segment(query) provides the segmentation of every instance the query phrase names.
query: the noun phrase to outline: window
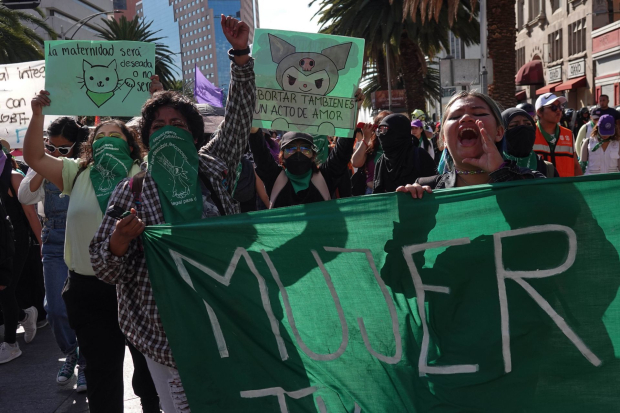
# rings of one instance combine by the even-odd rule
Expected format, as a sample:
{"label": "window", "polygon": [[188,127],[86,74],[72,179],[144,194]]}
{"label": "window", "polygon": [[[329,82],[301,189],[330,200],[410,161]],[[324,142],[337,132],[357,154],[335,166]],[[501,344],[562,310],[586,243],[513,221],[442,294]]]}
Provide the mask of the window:
{"label": "window", "polygon": [[211,39],[211,34],[210,34],[206,37],[209,39]]}
{"label": "window", "polygon": [[524,0],[518,0],[517,3],[517,29],[520,30],[523,28],[524,24],[524,9],[525,5],[524,4]]}
{"label": "window", "polygon": [[[209,58],[212,59],[213,58],[212,54],[209,54]],[[211,46],[211,45],[210,44],[210,46]]]}
{"label": "window", "polygon": [[522,47],[516,50],[516,73],[524,64],[525,66],[525,47]]}
{"label": "window", "polygon": [[586,19],[584,18],[573,23],[568,25],[568,38],[569,56],[580,53],[584,52],[586,49]]}
{"label": "window", "polygon": [[208,26],[207,24],[207,29],[210,30],[211,28],[210,23]]}
{"label": "window", "polygon": [[529,8],[528,6],[529,12],[528,21],[535,20],[533,19],[537,18],[541,11],[540,2],[540,0],[528,0],[529,2],[528,1]]}
{"label": "window", "polygon": [[203,41],[206,41],[207,39],[207,38],[205,35],[203,38]]}
{"label": "window", "polygon": [[212,64],[211,62],[210,67],[213,68],[213,63]]}
{"label": "window", "polygon": [[562,37],[562,29],[561,29],[548,35],[548,39],[550,54],[550,62],[559,60],[563,58]]}
{"label": "window", "polygon": [[561,8],[561,0],[551,0],[551,6],[552,12],[554,12]]}

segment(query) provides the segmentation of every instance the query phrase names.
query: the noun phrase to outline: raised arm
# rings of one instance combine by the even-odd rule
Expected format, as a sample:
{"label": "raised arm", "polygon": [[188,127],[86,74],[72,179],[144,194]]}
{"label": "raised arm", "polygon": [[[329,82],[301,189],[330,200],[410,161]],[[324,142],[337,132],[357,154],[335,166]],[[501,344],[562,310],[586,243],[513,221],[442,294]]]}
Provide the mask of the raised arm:
{"label": "raised arm", "polygon": [[[35,206],[29,205],[21,204],[29,224],[40,245],[42,245],[41,240],[41,233],[42,229],[40,221],[36,211]],[[15,188],[19,188],[21,183],[23,179],[22,175],[14,171],[11,176],[11,184],[16,197],[18,191],[15,191]]]}
{"label": "raised arm", "polygon": [[[228,94],[225,118],[215,135],[200,152],[206,152],[223,160],[226,164],[231,178],[231,182],[235,180],[236,167],[247,145],[247,140],[250,132],[256,97],[255,77],[253,69],[254,61],[247,55],[235,56],[231,66],[231,79]],[[224,34],[235,51],[241,51],[248,48],[249,28],[247,24],[231,17],[221,15],[221,24]]]}
{"label": "raised arm", "polygon": [[43,134],[44,116],[42,113],[43,106],[49,106],[51,101],[49,97],[49,92],[43,90],[31,100],[31,104],[33,115],[27,130],[24,141],[23,152],[24,159],[27,164],[44,178],[56,185],[62,192],[64,188],[62,175],[63,161],[45,153],[43,142]]}
{"label": "raised arm", "polygon": [[336,145],[331,151],[327,160],[319,168],[329,188],[330,192],[333,192],[336,186],[338,181],[342,175],[346,171],[353,152],[354,138],[338,138]]}
{"label": "raised arm", "polygon": [[364,126],[362,129],[363,136],[363,140],[353,154],[351,160],[352,166],[356,168],[360,168],[364,166],[368,157],[366,152],[371,142],[373,133],[372,128],[370,124],[364,124]]}
{"label": "raised arm", "polygon": [[267,193],[269,195],[278,176],[282,171],[282,167],[275,161],[268,148],[263,135],[262,130],[259,129],[250,135],[249,140],[250,149],[256,166],[255,170],[257,174],[263,182]]}
{"label": "raised arm", "polygon": [[31,205],[43,200],[45,195],[45,191],[42,185],[43,179],[41,175],[37,173],[34,169],[30,168],[30,169],[19,185],[18,194],[18,199],[22,204]]}

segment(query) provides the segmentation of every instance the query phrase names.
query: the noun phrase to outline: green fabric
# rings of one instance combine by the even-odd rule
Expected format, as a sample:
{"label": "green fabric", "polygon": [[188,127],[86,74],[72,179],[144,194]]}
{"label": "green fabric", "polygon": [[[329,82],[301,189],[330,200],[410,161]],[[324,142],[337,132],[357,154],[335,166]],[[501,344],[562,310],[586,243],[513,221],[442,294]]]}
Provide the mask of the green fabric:
{"label": "green fabric", "polygon": [[310,170],[306,173],[302,175],[296,175],[291,173],[286,169],[285,172],[293,187],[296,193],[297,193],[308,188],[311,180],[312,174],[312,170]]}
{"label": "green fabric", "polygon": [[556,124],[556,129],[554,135],[551,135],[546,132],[542,127],[540,123],[541,122],[537,122],[537,126],[540,131],[545,139],[548,143],[551,148],[552,151],[554,151],[560,131],[560,126]]}
{"label": "green fabric", "polygon": [[90,91],[85,92],[95,104],[99,107],[101,106],[111,98],[114,96],[114,92],[103,93],[99,93]]}
{"label": "green fabric", "polygon": [[120,181],[128,176],[133,162],[131,157],[128,143],[122,139],[111,137],[105,137],[94,141],[92,146],[94,162],[91,166],[90,178],[102,213],[106,212],[109,199],[112,193]]}
{"label": "green fabric", "polygon": [[237,186],[241,175],[242,169],[242,162],[240,161],[237,166],[236,171],[236,176],[235,183],[233,189],[231,193],[234,195],[236,191]]}
{"label": "green fabric", "polygon": [[320,165],[327,161],[329,154],[329,150],[328,145],[329,147],[328,137],[325,135],[314,135],[313,138],[314,145],[317,149],[317,152],[315,160],[316,164]]}
{"label": "green fabric", "polygon": [[531,152],[528,157],[521,158],[510,155],[504,151],[503,154],[505,159],[515,161],[519,167],[527,168],[533,170],[537,170],[537,163],[538,159],[535,152]]}
{"label": "green fabric", "polygon": [[156,131],[150,138],[150,148],[148,156],[148,165],[149,171],[156,182],[165,222],[174,223],[200,219],[202,215],[202,198],[198,176],[199,161],[198,154],[195,148],[192,135],[188,131],[172,126],[166,126]]}
{"label": "green fabric", "polygon": [[594,147],[592,150],[592,152],[594,152],[600,148],[603,144],[609,142],[611,139],[611,137],[606,139],[604,139],[599,135],[597,138],[598,142]]}
{"label": "green fabric", "polygon": [[[186,225],[147,227],[142,238],[155,299],[193,412],[280,412],[277,389],[288,392],[281,397],[289,412],[327,412],[540,413],[571,412],[606,413],[618,411],[620,370],[620,235],[614,195],[620,191],[620,173],[575,178],[547,179],[439,190],[416,201],[408,194],[394,193],[330,201],[210,219]],[[222,332],[217,341],[212,323]],[[466,372],[445,371],[451,365]]]}

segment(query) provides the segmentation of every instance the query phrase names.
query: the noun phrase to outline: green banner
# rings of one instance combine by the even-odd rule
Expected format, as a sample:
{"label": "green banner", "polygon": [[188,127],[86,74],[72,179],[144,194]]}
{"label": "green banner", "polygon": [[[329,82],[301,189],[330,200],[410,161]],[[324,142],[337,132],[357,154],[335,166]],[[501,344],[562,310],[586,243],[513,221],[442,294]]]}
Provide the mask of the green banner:
{"label": "green banner", "polygon": [[285,131],[299,131],[313,134],[348,137],[353,137],[354,124],[357,111],[354,94],[358,87],[362,72],[364,40],[357,38],[266,29],[256,29],[252,53],[256,61],[254,69],[256,75],[257,97],[252,126]]}
{"label": "green banner", "polygon": [[45,42],[45,66],[46,72],[45,89],[50,92],[51,105],[43,108],[43,114],[62,115],[125,116],[139,116],[141,107],[149,97],[150,78],[155,72],[155,44],[130,41],[86,41],[58,40]]}
{"label": "green banner", "polygon": [[620,191],[620,173],[586,178],[544,180],[444,190],[415,201],[407,194],[374,195],[217,218],[184,225],[147,227],[143,239],[154,294],[193,412],[546,412],[613,412],[620,406],[620,296],[620,224],[616,196]]}

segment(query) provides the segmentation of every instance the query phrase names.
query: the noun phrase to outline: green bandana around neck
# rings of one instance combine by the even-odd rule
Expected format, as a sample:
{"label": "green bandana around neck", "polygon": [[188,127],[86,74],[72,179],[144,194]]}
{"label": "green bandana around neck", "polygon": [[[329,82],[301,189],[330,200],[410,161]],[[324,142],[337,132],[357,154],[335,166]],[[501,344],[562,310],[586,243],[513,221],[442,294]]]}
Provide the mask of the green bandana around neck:
{"label": "green bandana around neck", "polygon": [[554,135],[551,135],[546,132],[542,127],[540,123],[540,121],[537,121],[537,126],[540,131],[545,139],[549,144],[551,147],[555,148],[557,140],[559,136],[560,130],[560,126],[556,124],[556,127]]}
{"label": "green bandana around neck", "polygon": [[529,156],[521,158],[510,155],[503,151],[504,159],[515,161],[519,167],[526,168],[532,170],[536,170],[538,160],[537,156],[535,152],[531,152]]}
{"label": "green bandana around neck", "polygon": [[291,173],[286,169],[285,172],[291,183],[296,193],[297,193],[308,188],[311,180],[312,174],[312,168],[304,174],[300,175],[295,175]]}
{"label": "green bandana around neck", "polygon": [[186,130],[171,126],[166,126],[153,133],[149,139],[150,145],[148,156],[148,170],[156,183],[163,214],[166,223],[176,223],[200,219],[202,215],[202,195],[198,178],[199,158],[194,145],[193,136]]}
{"label": "green bandana around neck", "polygon": [[90,177],[101,211],[105,214],[109,198],[119,182],[128,176],[133,162],[131,157],[128,143],[120,138],[109,137],[105,137],[95,141],[92,146],[94,162],[91,168]]}
{"label": "green bandana around neck", "polygon": [[100,93],[97,92],[87,91],[87,94],[93,103],[98,107],[100,107],[106,102],[113,96],[114,96],[114,92]]}
{"label": "green bandana around neck", "polygon": [[611,139],[611,137],[606,139],[603,139],[599,134],[597,137],[598,142],[594,147],[592,150],[592,152],[596,151],[598,149],[605,143],[610,141]]}

